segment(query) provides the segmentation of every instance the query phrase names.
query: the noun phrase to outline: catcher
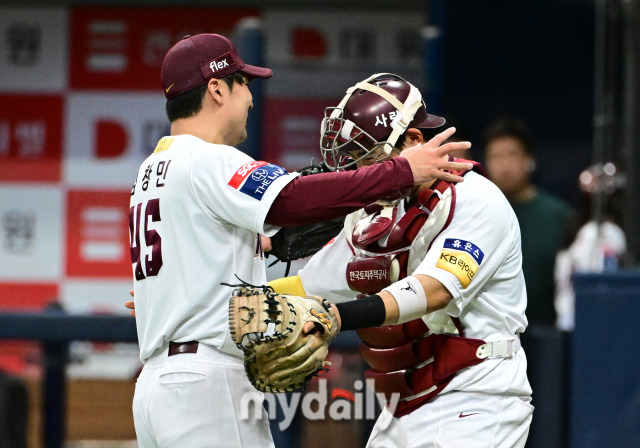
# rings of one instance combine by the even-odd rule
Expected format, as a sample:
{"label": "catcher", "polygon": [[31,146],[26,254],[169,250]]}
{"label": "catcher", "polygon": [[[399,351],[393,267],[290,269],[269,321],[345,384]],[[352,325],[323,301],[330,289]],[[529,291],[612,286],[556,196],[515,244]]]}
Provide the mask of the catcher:
{"label": "catcher", "polygon": [[[525,447],[533,412],[526,357],[518,336],[528,327],[525,312],[527,302],[518,222],[505,196],[484,175],[479,163],[471,170],[462,172],[465,182],[429,181],[413,188],[402,200],[378,201],[348,215],[341,233],[308,261],[298,275],[270,282],[275,292],[302,297],[312,295],[330,299],[340,331],[357,330],[362,341],[360,352],[370,367],[365,376],[374,380],[376,392],[398,397],[397,406],[384,409],[371,433],[367,448],[409,446],[454,448],[465,446],[500,448]],[[434,129],[444,124],[443,118],[428,114],[417,88],[394,74],[377,74],[351,87],[338,107],[326,109],[321,141],[326,163],[340,171],[354,164],[361,168],[392,158],[409,147],[422,143]],[[303,375],[310,367],[303,351],[290,358],[283,352],[282,368],[295,378],[296,365],[304,366]],[[250,377],[260,371],[261,350],[249,349],[250,356],[257,354],[256,370],[247,370]],[[320,362],[315,359],[311,365],[320,368]]]}

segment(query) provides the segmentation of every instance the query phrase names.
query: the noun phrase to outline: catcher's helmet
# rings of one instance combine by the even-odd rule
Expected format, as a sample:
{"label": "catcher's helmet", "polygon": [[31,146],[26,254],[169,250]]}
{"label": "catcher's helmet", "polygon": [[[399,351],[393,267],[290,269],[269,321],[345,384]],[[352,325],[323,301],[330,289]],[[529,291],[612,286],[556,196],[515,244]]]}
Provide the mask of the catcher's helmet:
{"label": "catcher's helmet", "polygon": [[[428,114],[422,96],[417,88],[399,76],[387,73],[373,75],[369,78],[349,88],[346,95],[338,106],[326,108],[321,131],[321,151],[326,165],[333,170],[340,170],[351,166],[381,148],[385,155],[389,156],[400,136],[410,127],[421,129],[430,129],[442,126],[446,120],[441,117]],[[363,152],[355,159],[349,158],[348,150]]]}

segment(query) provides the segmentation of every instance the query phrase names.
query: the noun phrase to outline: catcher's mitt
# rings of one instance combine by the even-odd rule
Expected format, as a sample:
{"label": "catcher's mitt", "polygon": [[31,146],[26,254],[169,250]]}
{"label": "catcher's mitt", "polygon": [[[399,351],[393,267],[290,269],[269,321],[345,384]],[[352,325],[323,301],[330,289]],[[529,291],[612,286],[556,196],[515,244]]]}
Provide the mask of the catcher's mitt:
{"label": "catcher's mitt", "polygon": [[[334,340],[338,330],[337,320],[328,301],[317,297],[303,297],[276,294],[269,286],[259,288],[253,287],[241,287],[235,290],[229,302],[229,324],[233,340],[244,353],[244,363],[247,376],[254,387],[263,392],[284,392],[299,389],[329,363],[325,361],[328,351],[328,345]],[[308,335],[302,330],[306,322],[314,322],[316,328]]]}

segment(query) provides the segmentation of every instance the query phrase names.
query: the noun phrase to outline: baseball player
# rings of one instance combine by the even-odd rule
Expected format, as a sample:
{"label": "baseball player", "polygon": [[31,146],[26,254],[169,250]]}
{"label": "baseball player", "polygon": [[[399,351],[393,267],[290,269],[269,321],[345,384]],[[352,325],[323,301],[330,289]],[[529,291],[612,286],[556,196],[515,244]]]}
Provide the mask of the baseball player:
{"label": "baseball player", "polygon": [[[371,434],[367,447],[505,447],[524,447],[533,413],[525,354],[520,346],[519,334],[527,328],[525,284],[521,266],[520,233],[518,223],[509,203],[497,187],[483,176],[479,163],[472,169],[463,171],[464,184],[435,179],[414,187],[404,200],[377,201],[347,216],[343,231],[309,261],[297,276],[270,282],[277,292],[324,297],[334,302],[342,331],[357,330],[362,341],[361,352],[371,368],[365,374],[375,381],[376,392],[384,393],[388,401]],[[322,150],[326,160],[340,171],[349,165],[368,166],[394,158],[405,149],[422,143],[433,128],[444,125],[445,119],[427,113],[419,91],[405,80],[393,74],[377,74],[352,87],[337,108],[328,108],[323,123]],[[400,114],[408,123],[404,130],[388,125]]]}
{"label": "baseball player", "polygon": [[398,197],[403,190],[435,177],[456,181],[462,178],[449,171],[469,168],[469,163],[451,163],[441,158],[450,151],[470,146],[467,142],[440,145],[451,131],[396,159],[360,170],[303,177],[264,161],[256,161],[233,147],[246,138],[246,121],[253,102],[248,86],[250,79],[271,77],[272,70],[245,64],[227,38],[212,33],[185,37],[171,48],[163,61],[161,77],[172,134],[161,139],[154,151],[141,165],[131,192],[129,220],[137,331],[143,368],[137,382],[133,405],[134,424],[140,448],[159,447],[273,447],[266,414],[259,418],[242,409],[243,395],[253,391],[243,369],[242,354],[230,338],[227,312],[231,288],[223,285],[240,280],[255,284],[265,284],[265,267],[259,234],[270,236],[282,226],[310,223],[347,214],[377,199]]}

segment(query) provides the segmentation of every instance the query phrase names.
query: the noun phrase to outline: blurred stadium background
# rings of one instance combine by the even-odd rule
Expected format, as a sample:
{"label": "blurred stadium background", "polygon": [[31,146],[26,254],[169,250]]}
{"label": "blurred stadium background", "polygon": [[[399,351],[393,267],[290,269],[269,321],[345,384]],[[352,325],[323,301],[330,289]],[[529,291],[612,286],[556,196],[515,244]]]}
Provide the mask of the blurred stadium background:
{"label": "blurred stadium background", "polygon": [[[130,187],[139,164],[169,130],[159,79],[160,64],[167,49],[183,35],[209,31],[230,35],[247,63],[264,64],[274,70],[274,78],[252,84],[255,106],[244,150],[255,158],[268,160],[293,170],[318,160],[319,125],[325,106],[337,104],[348,86],[373,73],[390,71],[404,77],[425,91],[428,111],[445,116],[461,137],[474,142],[469,158],[482,159],[482,130],[496,115],[519,115],[530,124],[538,146],[536,182],[578,208],[582,205],[577,176],[590,165],[612,161],[625,172],[623,223],[630,254],[626,270],[577,278],[577,326],[573,334],[532,328],[529,336],[537,348],[529,353],[529,363],[536,366],[533,382],[535,413],[528,447],[640,447],[640,359],[632,342],[638,334],[640,194],[640,2],[634,0],[430,0],[325,0],[319,3],[311,0],[130,0],[126,1],[56,0],[3,0],[0,6],[0,448],[136,447],[130,408],[138,363],[134,324],[123,307],[131,287],[127,222]],[[272,425],[277,447],[364,446],[372,420],[296,419],[285,432]],[[329,390],[351,391],[363,372],[356,341],[345,336],[333,351]],[[281,265],[268,270],[272,279],[282,274]]]}

